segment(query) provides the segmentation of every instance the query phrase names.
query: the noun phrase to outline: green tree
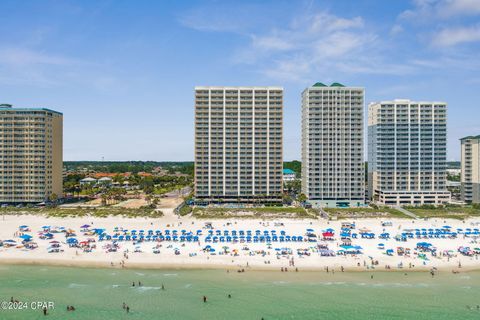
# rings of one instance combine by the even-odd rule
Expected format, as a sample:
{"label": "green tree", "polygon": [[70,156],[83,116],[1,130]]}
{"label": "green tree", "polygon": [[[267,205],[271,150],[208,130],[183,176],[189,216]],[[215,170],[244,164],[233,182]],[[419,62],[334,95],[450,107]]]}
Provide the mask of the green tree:
{"label": "green tree", "polygon": [[307,196],[305,194],[301,193],[297,198],[298,201],[301,202],[305,202],[307,200]]}

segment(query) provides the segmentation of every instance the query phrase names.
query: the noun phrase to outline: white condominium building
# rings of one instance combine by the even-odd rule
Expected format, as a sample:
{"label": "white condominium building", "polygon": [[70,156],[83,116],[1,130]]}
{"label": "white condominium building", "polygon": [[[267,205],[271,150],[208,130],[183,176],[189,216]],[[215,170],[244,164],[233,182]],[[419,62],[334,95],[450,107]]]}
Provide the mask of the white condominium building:
{"label": "white condominium building", "polygon": [[461,179],[462,201],[469,203],[480,203],[480,136],[469,136],[461,139]]}
{"label": "white condominium building", "polygon": [[62,173],[63,161],[62,157],[63,123],[63,115],[58,112],[41,108],[37,109],[13,108],[9,105],[3,104],[0,109],[0,203],[36,203],[45,201],[54,194],[60,199],[62,195]]}
{"label": "white condominium building", "polygon": [[446,188],[446,163],[447,105],[442,102],[415,102],[408,100],[393,100],[369,104],[368,127],[368,164],[369,196],[376,203],[395,206],[402,205],[442,204],[450,201],[450,193]]}
{"label": "white condominium building", "polygon": [[283,135],[283,88],[277,87],[207,87],[195,87],[195,197],[199,200],[204,200],[210,202],[282,202]]}
{"label": "white condominium building", "polygon": [[321,83],[316,84],[304,90],[302,94],[302,191],[308,198],[310,203],[315,206],[330,207],[364,206],[365,198],[363,129],[364,89],[359,87],[346,87],[338,83],[327,86]]}

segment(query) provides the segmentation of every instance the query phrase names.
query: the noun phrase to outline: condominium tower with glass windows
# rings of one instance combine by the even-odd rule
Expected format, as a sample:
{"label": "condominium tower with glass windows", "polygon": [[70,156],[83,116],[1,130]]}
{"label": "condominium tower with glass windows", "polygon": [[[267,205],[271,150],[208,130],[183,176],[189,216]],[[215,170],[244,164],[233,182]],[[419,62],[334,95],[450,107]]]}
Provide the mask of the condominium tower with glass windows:
{"label": "condominium tower with glass windows", "polygon": [[449,201],[451,196],[446,187],[446,168],[447,106],[444,102],[416,102],[408,100],[394,100],[374,103],[369,104],[368,121],[368,172],[369,196],[375,203],[394,206],[403,205],[443,204]]}
{"label": "condominium tower with glass windows", "polygon": [[469,136],[461,139],[461,196],[463,202],[470,203],[480,203],[480,136]]}
{"label": "condominium tower with glass windows", "polygon": [[347,87],[338,83],[327,86],[321,83],[317,83],[310,87],[305,89],[302,94],[302,191],[307,197],[309,202],[316,207],[353,207],[365,205],[365,180],[363,135],[364,93],[364,89],[359,87]]}
{"label": "condominium tower with glass windows", "polygon": [[62,175],[63,161],[62,157],[63,131],[63,115],[58,112],[42,108],[14,108],[10,105],[4,103],[0,108],[0,203],[6,204],[37,203],[47,200],[54,195],[60,199],[63,190]]}
{"label": "condominium tower with glass windows", "polygon": [[282,201],[283,133],[283,87],[246,87],[200,86],[195,88],[195,196],[197,201],[214,202],[277,203]]}

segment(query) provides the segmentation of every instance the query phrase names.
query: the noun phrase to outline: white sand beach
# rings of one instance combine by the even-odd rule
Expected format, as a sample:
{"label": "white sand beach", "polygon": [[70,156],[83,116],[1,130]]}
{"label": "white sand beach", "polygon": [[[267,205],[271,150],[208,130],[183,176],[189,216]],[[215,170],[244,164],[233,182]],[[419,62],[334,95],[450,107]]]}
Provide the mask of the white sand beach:
{"label": "white sand beach", "polygon": [[[0,218],[0,241],[11,240],[17,241],[14,246],[0,246],[0,264],[31,264],[120,268],[221,268],[233,271],[244,270],[280,270],[285,267],[289,271],[324,270],[328,270],[369,271],[377,270],[406,271],[422,271],[434,268],[451,271],[466,271],[480,268],[479,254],[465,255],[458,252],[459,247],[468,247],[472,249],[480,247],[475,235],[466,236],[464,230],[479,228],[480,219],[463,221],[438,219],[422,220],[392,219],[368,219],[346,220],[355,223],[357,227],[351,231],[357,233],[360,229],[367,230],[375,235],[374,239],[352,238],[351,246],[360,246],[360,254],[338,254],[342,244],[340,237],[342,221],[277,219],[273,220],[234,219],[222,220],[211,220],[213,236],[219,229],[223,235],[225,231],[251,230],[254,236],[257,229],[262,233],[274,231],[278,236],[283,231],[286,235],[303,237],[302,241],[249,243],[245,241],[205,242],[209,232],[205,227],[206,221],[187,217],[179,218],[166,209],[166,215],[158,219],[138,219],[114,217],[104,218],[49,218],[31,215],[6,215]],[[107,252],[113,240],[99,241],[99,236],[81,232],[81,225],[90,225],[89,229],[100,228],[105,229],[105,235],[115,235],[114,228],[118,226],[118,234],[130,234],[131,230],[160,231],[164,234],[166,230],[185,230],[194,234],[201,230],[198,242],[188,241],[117,241],[118,247],[116,252]],[[462,229],[456,238],[413,238],[406,241],[398,241],[393,238],[406,229],[442,229],[447,224],[452,231]],[[64,232],[54,233],[53,239],[39,239],[39,232],[43,232],[43,226],[60,227],[73,230],[78,242],[94,239],[88,246],[94,247],[89,253],[78,247],[69,247]],[[415,249],[418,242],[427,242],[436,248],[436,256]],[[29,234],[38,247],[34,249],[25,249],[22,244],[21,234]],[[328,250],[335,252],[335,256],[320,256],[318,244],[328,246]],[[333,241],[322,241],[322,232],[330,228],[334,231]],[[58,241],[60,252],[47,253],[52,241]],[[317,241],[307,242],[307,228],[317,236]],[[410,254],[397,255],[397,247],[401,247]],[[378,239],[381,233],[390,233],[390,239]],[[21,233],[18,228],[25,224],[30,231]],[[392,226],[382,226],[383,221],[390,221]],[[203,250],[208,244],[215,252]],[[393,255],[386,255],[387,249],[393,249]],[[297,249],[304,249],[301,255]],[[122,228],[130,231],[123,233]],[[378,249],[381,242],[384,246]]]}

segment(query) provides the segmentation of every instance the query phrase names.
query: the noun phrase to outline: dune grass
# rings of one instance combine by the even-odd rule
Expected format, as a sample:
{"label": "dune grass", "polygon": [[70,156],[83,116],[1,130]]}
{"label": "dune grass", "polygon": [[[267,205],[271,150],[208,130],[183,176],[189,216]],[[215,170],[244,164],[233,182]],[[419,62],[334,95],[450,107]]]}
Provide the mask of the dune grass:
{"label": "dune grass", "polygon": [[229,208],[195,207],[192,214],[194,217],[201,218],[215,219],[216,218],[292,218],[311,218],[315,219],[317,216],[300,207],[270,207],[248,208]]}
{"label": "dune grass", "polygon": [[163,216],[163,212],[149,208],[138,208],[132,209],[128,208],[108,207],[102,207],[100,208],[3,208],[0,210],[0,214],[9,215],[43,215],[49,217],[67,218],[68,217],[94,217],[105,218],[111,216],[116,216],[132,218],[137,218],[141,217],[150,218],[158,218]]}

